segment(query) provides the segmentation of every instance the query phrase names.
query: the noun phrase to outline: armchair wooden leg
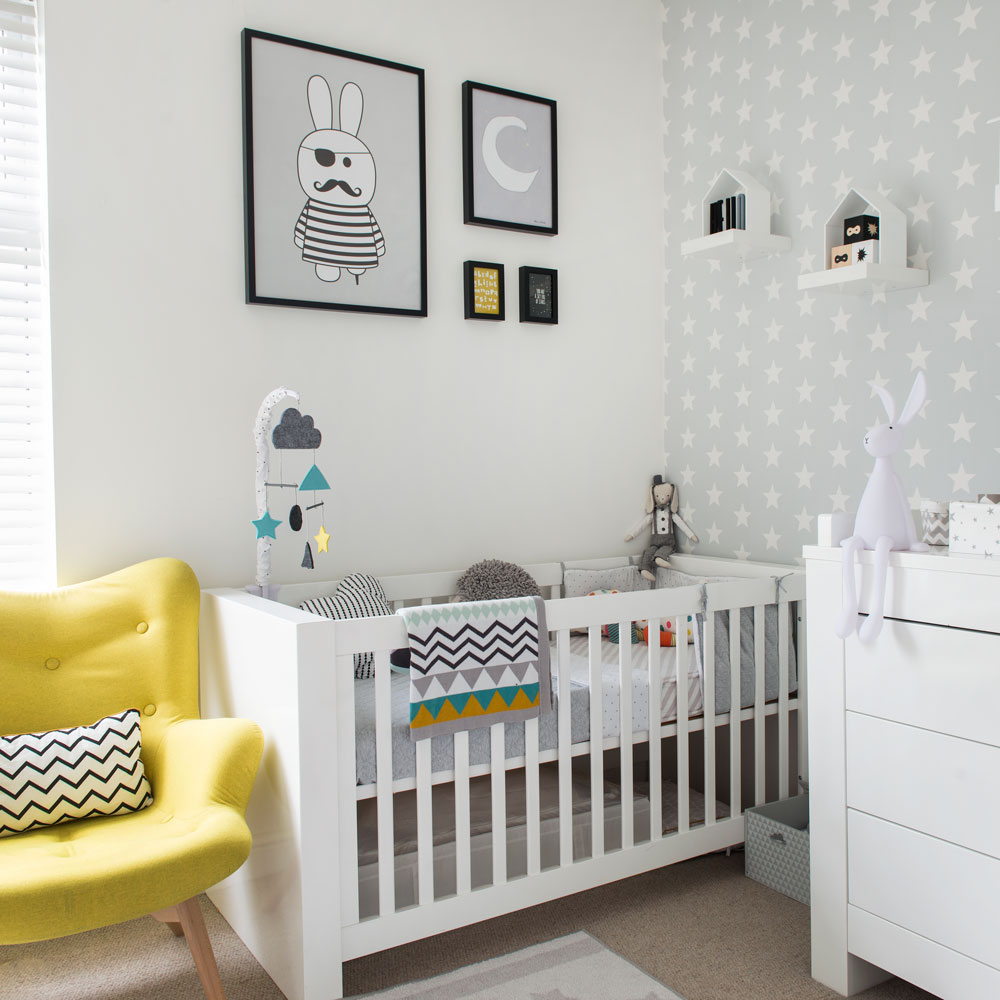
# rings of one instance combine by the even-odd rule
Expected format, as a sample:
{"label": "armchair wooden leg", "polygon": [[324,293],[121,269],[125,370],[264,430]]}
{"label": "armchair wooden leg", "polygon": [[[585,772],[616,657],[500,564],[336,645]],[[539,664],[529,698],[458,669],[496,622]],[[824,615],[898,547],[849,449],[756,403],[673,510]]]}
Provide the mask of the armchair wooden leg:
{"label": "armchair wooden leg", "polygon": [[193,957],[207,1000],[226,1000],[211,944],[196,896],[184,902],[152,914],[156,919],[166,924],[176,936],[184,936]]}

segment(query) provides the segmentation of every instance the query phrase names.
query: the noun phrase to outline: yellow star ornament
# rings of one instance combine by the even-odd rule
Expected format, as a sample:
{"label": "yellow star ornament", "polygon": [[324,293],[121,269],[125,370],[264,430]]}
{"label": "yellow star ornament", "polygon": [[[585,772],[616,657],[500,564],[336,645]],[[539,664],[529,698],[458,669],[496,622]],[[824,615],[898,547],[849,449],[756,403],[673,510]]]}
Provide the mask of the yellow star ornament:
{"label": "yellow star ornament", "polygon": [[328,545],[331,535],[326,531],[324,526],[321,526],[320,530],[314,537],[317,543],[317,552],[328,552]]}

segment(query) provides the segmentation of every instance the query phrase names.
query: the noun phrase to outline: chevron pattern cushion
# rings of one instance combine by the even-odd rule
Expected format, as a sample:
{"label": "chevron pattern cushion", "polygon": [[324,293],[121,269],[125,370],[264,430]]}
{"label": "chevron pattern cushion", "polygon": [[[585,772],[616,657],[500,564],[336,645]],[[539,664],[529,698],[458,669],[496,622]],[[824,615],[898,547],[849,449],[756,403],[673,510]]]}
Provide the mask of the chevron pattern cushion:
{"label": "chevron pattern cushion", "polygon": [[140,758],[141,744],[140,714],[135,708],[102,719],[92,725],[40,733],[0,737],[0,838],[39,827],[55,825],[70,820],[110,815],[139,810],[151,804],[154,799]]}
{"label": "chevron pattern cushion", "polygon": [[[394,614],[379,580],[367,574],[355,573],[344,577],[332,596],[321,596],[304,600],[300,605],[300,609],[325,617],[337,620],[389,615]],[[374,655],[370,652],[354,654],[355,679],[368,679],[374,677]]]}

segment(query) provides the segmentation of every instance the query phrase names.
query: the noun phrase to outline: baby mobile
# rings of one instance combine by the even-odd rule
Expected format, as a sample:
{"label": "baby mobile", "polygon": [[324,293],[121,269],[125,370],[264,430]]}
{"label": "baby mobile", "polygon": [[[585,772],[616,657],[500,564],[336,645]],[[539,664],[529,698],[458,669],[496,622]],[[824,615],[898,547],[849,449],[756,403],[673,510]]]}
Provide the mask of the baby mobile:
{"label": "baby mobile", "polygon": [[[256,529],[257,547],[256,584],[266,596],[270,572],[270,543],[276,536],[276,530],[284,521],[274,518],[270,511],[273,496],[280,505],[275,509],[283,510],[288,502],[287,525],[294,532],[305,530],[315,540],[317,553],[327,553],[331,535],[326,531],[323,516],[324,501],[317,498],[317,492],[331,489],[315,462],[315,452],[321,444],[322,436],[311,417],[292,407],[285,409],[267,441],[272,412],[280,401],[287,397],[299,401],[299,393],[281,386],[267,395],[261,404],[254,425],[254,435],[256,450],[256,477],[255,482],[257,518],[251,522]],[[312,464],[300,482],[285,482],[283,455],[285,451],[312,451]],[[314,569],[313,548],[307,539],[301,565],[305,568]],[[278,455],[278,471],[276,479],[271,480],[270,449],[272,444]],[[318,521],[320,530],[312,535],[312,528]],[[290,498],[284,491],[293,490]]]}

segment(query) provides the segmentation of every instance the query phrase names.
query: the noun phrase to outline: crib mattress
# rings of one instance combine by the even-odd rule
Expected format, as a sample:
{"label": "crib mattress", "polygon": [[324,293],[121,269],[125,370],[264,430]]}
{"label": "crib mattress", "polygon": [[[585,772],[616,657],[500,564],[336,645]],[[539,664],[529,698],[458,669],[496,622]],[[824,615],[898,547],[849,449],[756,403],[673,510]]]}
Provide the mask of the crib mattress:
{"label": "crib mattress", "polygon": [[[590,699],[588,639],[586,635],[572,635],[570,639],[570,697],[571,739],[573,743],[586,742],[590,735]],[[407,676],[394,673],[391,679],[393,779],[414,777],[416,754],[409,730],[409,681]],[[374,680],[360,680],[355,686],[356,716],[356,756],[358,784],[363,785],[375,782],[375,703]],[[619,645],[607,639],[601,639],[602,671],[603,734],[605,738],[618,737],[620,728]],[[644,732],[649,725],[647,647],[643,643],[629,647],[632,665],[632,702],[633,732]],[[661,721],[668,722],[676,718],[676,648],[663,648],[661,659]],[[558,706],[560,695],[558,687],[556,650],[553,644],[553,711],[539,718],[539,750],[553,750],[558,744]],[[431,766],[434,773],[454,769],[454,745],[451,735],[431,737]],[[689,715],[699,715],[703,709],[701,680],[693,647],[689,645],[687,660]],[[490,729],[480,728],[469,732],[469,759],[472,766],[489,763],[491,758]],[[524,723],[510,723],[505,726],[505,758],[523,757],[525,753]]]}

